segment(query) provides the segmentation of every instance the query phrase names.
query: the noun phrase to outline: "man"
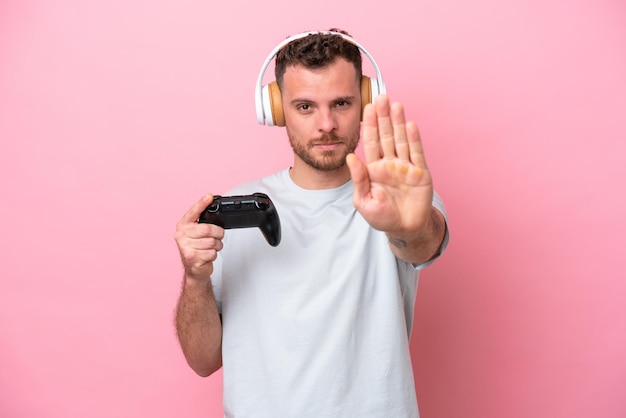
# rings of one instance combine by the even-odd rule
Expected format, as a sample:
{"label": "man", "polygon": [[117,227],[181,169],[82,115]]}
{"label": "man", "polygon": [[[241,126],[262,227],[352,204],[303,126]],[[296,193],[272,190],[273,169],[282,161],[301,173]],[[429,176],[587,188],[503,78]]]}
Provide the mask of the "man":
{"label": "man", "polygon": [[[204,196],[179,221],[175,235],[184,268],[183,287],[177,308],[176,325],[182,350],[190,366],[201,376],[207,376],[223,366],[225,415],[235,417],[417,417],[418,413],[409,349],[409,340],[419,271],[440,255],[448,240],[444,205],[435,193],[415,122],[405,122],[403,106],[381,95],[361,110],[361,56],[356,46],[337,34],[317,33],[290,42],[276,55],[276,78],[280,91],[287,135],[294,152],[293,166],[279,173],[235,187],[229,194],[268,193],[281,220],[282,242],[276,247],[269,246],[256,228],[225,231],[216,225],[196,223],[200,214],[212,201],[213,195]],[[360,138],[361,118],[365,163],[353,154]]]}

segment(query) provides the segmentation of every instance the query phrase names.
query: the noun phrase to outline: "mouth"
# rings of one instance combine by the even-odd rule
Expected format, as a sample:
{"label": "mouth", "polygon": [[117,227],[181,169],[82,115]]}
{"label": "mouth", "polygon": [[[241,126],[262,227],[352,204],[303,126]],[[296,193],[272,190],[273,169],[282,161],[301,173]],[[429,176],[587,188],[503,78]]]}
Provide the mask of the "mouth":
{"label": "mouth", "polygon": [[338,141],[336,142],[326,142],[316,143],[312,144],[313,148],[317,149],[324,152],[333,151],[339,148],[344,145],[343,142]]}

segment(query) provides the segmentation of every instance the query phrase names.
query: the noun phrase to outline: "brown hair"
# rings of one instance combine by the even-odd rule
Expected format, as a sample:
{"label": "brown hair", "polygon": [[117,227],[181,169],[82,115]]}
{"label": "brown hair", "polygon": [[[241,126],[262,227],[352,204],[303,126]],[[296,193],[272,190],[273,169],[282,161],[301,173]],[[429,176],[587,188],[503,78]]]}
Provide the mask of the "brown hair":
{"label": "brown hair", "polygon": [[[289,43],[278,52],[276,56],[275,69],[275,75],[278,86],[282,87],[283,76],[288,66],[292,66],[301,65],[307,68],[322,68],[331,64],[339,57],[343,58],[354,65],[359,83],[362,75],[362,58],[359,48],[354,44],[335,34],[314,33],[307,36],[295,40]],[[333,28],[329,30],[350,36],[348,33],[342,30]]]}

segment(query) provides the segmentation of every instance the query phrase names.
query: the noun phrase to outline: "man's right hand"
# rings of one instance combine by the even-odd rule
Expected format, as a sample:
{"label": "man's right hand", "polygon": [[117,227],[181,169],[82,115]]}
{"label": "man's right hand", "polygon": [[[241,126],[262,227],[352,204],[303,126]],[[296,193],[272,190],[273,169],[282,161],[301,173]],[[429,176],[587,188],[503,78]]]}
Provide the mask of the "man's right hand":
{"label": "man's right hand", "polygon": [[196,222],[200,215],[213,201],[213,195],[209,194],[202,198],[193,206],[188,211],[180,220],[177,224],[174,238],[177,244],[185,271],[185,280],[191,280],[201,282],[205,282],[209,280],[213,270],[213,263],[217,256],[217,252],[223,248],[222,240],[224,236],[224,229],[216,225]]}

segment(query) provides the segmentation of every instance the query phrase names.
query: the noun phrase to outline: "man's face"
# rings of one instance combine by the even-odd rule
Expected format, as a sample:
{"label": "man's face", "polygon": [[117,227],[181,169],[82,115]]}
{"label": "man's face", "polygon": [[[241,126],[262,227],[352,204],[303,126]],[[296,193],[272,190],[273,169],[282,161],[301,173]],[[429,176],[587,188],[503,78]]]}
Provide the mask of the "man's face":
{"label": "man's face", "polygon": [[353,64],[339,57],[335,62],[324,68],[311,70],[302,66],[288,67],[284,75],[283,84],[281,89],[287,133],[296,158],[295,164],[302,162],[317,170],[326,171],[337,170],[345,165],[346,156],[355,150],[359,141],[361,106],[360,85]]}

